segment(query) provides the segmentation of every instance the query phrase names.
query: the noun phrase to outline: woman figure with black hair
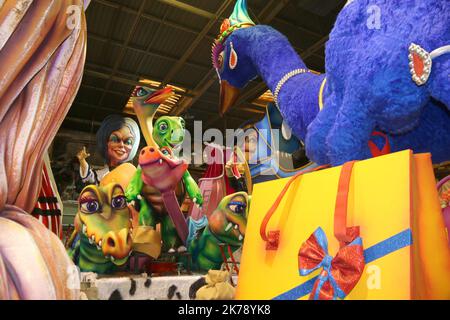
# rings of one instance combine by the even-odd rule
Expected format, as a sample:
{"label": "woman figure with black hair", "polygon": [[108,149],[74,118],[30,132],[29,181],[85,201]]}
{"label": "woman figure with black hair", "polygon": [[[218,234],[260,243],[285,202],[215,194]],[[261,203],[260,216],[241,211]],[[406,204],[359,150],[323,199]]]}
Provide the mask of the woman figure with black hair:
{"label": "woman figure with black hair", "polygon": [[138,124],[134,120],[130,118],[117,115],[109,115],[102,123],[96,135],[97,147],[105,162],[105,166],[98,170],[92,169],[86,159],[90,156],[85,147],[76,155],[80,163],[80,173],[83,183],[88,184],[99,184],[103,177],[116,167],[123,163],[132,161],[135,156],[139,146],[140,138],[140,132]]}

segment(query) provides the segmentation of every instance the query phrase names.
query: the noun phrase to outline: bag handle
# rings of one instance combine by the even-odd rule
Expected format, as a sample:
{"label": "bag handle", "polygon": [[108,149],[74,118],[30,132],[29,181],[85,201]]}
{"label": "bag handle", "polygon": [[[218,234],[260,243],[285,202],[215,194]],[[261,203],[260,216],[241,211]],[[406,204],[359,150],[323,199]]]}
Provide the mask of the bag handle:
{"label": "bag handle", "polygon": [[339,241],[341,247],[342,247],[351,242],[357,237],[359,236],[359,227],[353,227],[347,228],[347,218],[348,202],[348,198],[350,187],[350,183],[353,167],[356,161],[352,161],[345,163],[342,167],[338,185],[338,189],[335,208],[334,221],[334,234],[335,238]]}
{"label": "bag handle", "polygon": [[266,242],[266,250],[277,250],[279,244],[279,240],[280,230],[272,230],[267,233],[267,226],[271,218],[275,212],[288,190],[291,184],[300,176],[307,173],[317,171],[329,167],[329,165],[322,165],[324,166],[319,166],[315,168],[303,171],[296,174],[289,180],[273,204],[264,217],[260,227],[260,235],[262,240]]}
{"label": "bag handle", "polygon": [[376,157],[389,154],[391,152],[391,148],[389,140],[387,135],[383,133],[378,131],[374,131],[372,134],[372,138],[374,136],[384,137],[385,143],[382,149],[379,149],[378,147],[373,141],[369,140],[368,143],[369,148],[372,155],[372,157]]}

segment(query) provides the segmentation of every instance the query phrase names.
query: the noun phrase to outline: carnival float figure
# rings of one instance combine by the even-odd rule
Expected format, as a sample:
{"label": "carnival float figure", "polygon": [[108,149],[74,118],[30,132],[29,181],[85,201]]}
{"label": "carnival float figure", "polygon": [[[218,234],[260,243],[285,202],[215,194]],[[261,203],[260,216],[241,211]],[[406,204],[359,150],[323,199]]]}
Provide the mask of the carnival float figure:
{"label": "carnival float figure", "polygon": [[[415,1],[394,2],[386,0],[355,0],[348,3],[339,14],[326,47],[326,74],[318,75],[311,72],[295,51],[285,36],[269,26],[256,25],[248,15],[246,0],[238,0],[231,16],[223,22],[219,35],[212,48],[213,64],[218,73],[221,87],[220,102],[220,113],[225,113],[238,98],[240,90],[251,80],[260,75],[274,95],[275,102],[294,134],[305,143],[307,156],[316,163],[338,165],[350,160],[364,159],[373,156],[368,146],[374,132],[382,131],[392,151],[411,149],[416,153],[431,152],[436,163],[450,159],[450,83],[447,72],[450,68],[450,21],[447,16],[450,4],[447,0]],[[369,6],[377,6],[383,14],[380,28],[370,28],[367,24],[368,19],[367,10]],[[375,137],[374,142],[379,149],[385,141]]]}
{"label": "carnival float figure", "polygon": [[101,180],[112,170],[121,164],[132,161],[136,154],[140,143],[140,132],[138,124],[134,120],[130,118],[117,115],[110,115],[104,119],[96,135],[97,145],[100,154],[105,161],[104,167],[98,170],[94,170],[88,163],[86,159],[90,156],[85,147],[77,153],[77,157],[80,163],[80,175],[84,183],[89,184],[94,184],[99,185]]}
{"label": "carnival float figure", "polygon": [[50,1],[9,0],[0,2],[0,76],[0,131],[3,135],[0,144],[0,299],[75,299],[79,297],[80,280],[75,266],[68,256],[60,239],[30,214],[35,206],[41,184],[43,157],[68,111],[80,85],[84,66],[86,49],[86,26],[84,10],[89,1],[72,0]]}
{"label": "carnival float figure", "polygon": [[111,183],[104,187],[94,185],[90,185],[84,188],[80,194],[78,211],[75,217],[75,229],[71,239],[75,243],[70,243],[69,255],[80,268],[81,271],[88,272],[95,272],[101,274],[111,273],[119,270],[121,266],[125,265],[131,252],[132,244],[132,239],[131,235],[132,229],[131,214],[128,207],[123,189],[119,184]]}
{"label": "carnival float figure", "polygon": [[163,250],[173,252],[177,250],[184,251],[188,233],[188,229],[184,215],[181,211],[180,206],[187,192],[194,203],[200,206],[204,202],[197,184],[187,170],[187,162],[176,157],[173,152],[178,152],[184,139],[184,120],[179,117],[169,117],[165,116],[158,119],[153,127],[154,117],[160,104],[173,95],[173,90],[169,87],[158,91],[145,87],[137,87],[133,93],[133,103],[140,125],[148,146],[140,151],[139,162],[140,167],[135,173],[126,191],[127,201],[138,203],[139,215],[139,225],[156,228],[157,223],[161,223]]}
{"label": "carnival float figure", "polygon": [[227,196],[222,199],[216,209],[211,214],[207,216],[208,222],[207,226],[200,230],[197,230],[198,235],[191,240],[188,248],[191,255],[194,269],[205,271],[212,269],[220,269],[223,262],[233,257],[233,253],[238,250],[242,246],[245,234],[250,203],[250,197],[244,192],[239,192]]}

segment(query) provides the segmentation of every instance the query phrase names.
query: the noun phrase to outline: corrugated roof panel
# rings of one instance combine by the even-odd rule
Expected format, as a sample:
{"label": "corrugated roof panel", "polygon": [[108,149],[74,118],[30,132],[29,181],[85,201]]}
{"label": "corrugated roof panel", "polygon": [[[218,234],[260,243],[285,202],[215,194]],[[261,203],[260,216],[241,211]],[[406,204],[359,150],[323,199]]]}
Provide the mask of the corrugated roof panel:
{"label": "corrugated roof panel", "polygon": [[150,20],[141,17],[136,28],[131,37],[130,45],[133,46],[139,47],[143,49],[147,48],[149,43],[151,42],[155,35],[161,23],[154,22]]}
{"label": "corrugated roof panel", "polygon": [[138,67],[143,64],[141,64],[141,60],[146,57],[142,54],[142,53],[134,51],[135,50],[125,49],[125,52],[124,57],[121,62],[119,69],[129,73],[135,73],[138,71]]}
{"label": "corrugated roof panel", "polygon": [[[136,10],[138,10],[143,0],[125,0],[127,1],[119,0],[106,0],[109,2],[114,3],[120,5],[126,5],[126,6]],[[155,1],[145,0],[149,3],[153,2]],[[95,2],[95,1],[96,0],[92,1]]]}
{"label": "corrugated roof panel", "polygon": [[[98,79],[99,78],[88,75],[85,73],[84,75],[83,73],[82,84],[84,84],[90,86],[101,88],[103,88],[103,83],[99,83]],[[81,86],[81,88],[80,91],[82,88]]]}
{"label": "corrugated roof panel", "polygon": [[119,110],[122,110],[123,108],[126,104],[128,100],[128,97],[111,93],[107,93],[104,97],[102,106]]}
{"label": "corrugated roof panel", "polygon": [[87,54],[86,61],[92,63],[99,63],[103,62],[103,58],[104,58],[102,54],[105,49],[105,46],[107,46],[106,42],[97,40],[92,38],[88,37],[87,50]]}
{"label": "corrugated roof panel", "polygon": [[90,104],[96,104],[99,100],[102,94],[102,91],[91,88],[87,86],[84,86],[80,88],[79,94],[77,97],[78,101]]}
{"label": "corrugated roof panel", "polygon": [[167,61],[167,60],[155,57],[150,57],[152,58],[147,57],[146,60],[143,65],[142,72],[140,75],[146,78],[159,81],[163,79],[173,65],[173,63]]}
{"label": "corrugated roof panel", "polygon": [[212,13],[215,13],[223,2],[222,0],[183,0],[183,3],[189,4],[190,5],[201,9]]}
{"label": "corrugated roof panel", "polygon": [[194,40],[195,36],[192,34],[185,32],[181,30],[170,27],[165,27],[157,34],[155,38],[151,49],[162,52],[166,52],[171,55],[181,57],[183,54]]}
{"label": "corrugated roof panel", "polygon": [[171,21],[173,21],[178,23],[182,23],[183,25],[187,25],[191,28],[197,30],[202,30],[203,27],[208,23],[208,19],[204,17],[188,12],[182,10],[177,8],[175,8],[169,12],[167,16],[167,18]]}
{"label": "corrugated roof panel", "polygon": [[121,42],[125,42],[138,15],[122,11],[117,12],[118,18],[112,22],[111,32],[109,38],[120,41]]}
{"label": "corrugated roof panel", "polygon": [[89,32],[93,32],[97,34],[105,37],[109,35],[110,31],[110,25],[114,18],[115,17],[116,9],[109,6],[104,5],[93,0],[86,12],[87,21],[88,23],[87,27]]}
{"label": "corrugated roof panel", "polygon": [[150,14],[157,17],[162,17],[166,11],[168,6],[167,5],[155,0],[151,0],[153,1],[148,1],[146,5],[145,12],[146,13]]}
{"label": "corrugated roof panel", "polygon": [[196,68],[194,68],[190,66],[184,65],[176,75],[175,75],[173,80],[177,82],[184,83],[189,87],[192,88],[196,87],[200,81],[205,75],[205,73],[200,71]]}
{"label": "corrugated roof panel", "polygon": [[205,38],[199,43],[199,44],[196,49],[194,53],[195,54],[192,54],[188,61],[191,62],[196,63],[210,67],[212,67],[211,57],[211,53],[212,43],[209,39]]}
{"label": "corrugated roof panel", "polygon": [[129,85],[114,81],[112,81],[110,85],[110,91],[115,91],[122,94],[123,96],[127,96],[131,93],[134,88],[134,86]]}
{"label": "corrugated roof panel", "polygon": [[117,60],[120,53],[121,48],[119,46],[111,44],[107,43],[109,44],[105,44],[104,49],[103,51],[102,49],[102,55],[97,62],[98,65],[103,67],[112,68],[113,68]]}

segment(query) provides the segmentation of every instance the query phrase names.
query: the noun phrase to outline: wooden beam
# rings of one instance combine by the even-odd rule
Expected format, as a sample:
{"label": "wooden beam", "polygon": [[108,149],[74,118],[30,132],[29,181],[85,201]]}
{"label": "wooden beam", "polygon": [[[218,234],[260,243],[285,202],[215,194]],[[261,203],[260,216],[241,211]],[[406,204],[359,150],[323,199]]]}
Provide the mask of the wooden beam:
{"label": "wooden beam", "polygon": [[[125,48],[139,53],[144,54],[144,57],[155,57],[173,62],[179,61],[179,57],[173,56],[169,54],[156,52],[155,51],[151,51],[134,46],[129,45]],[[119,41],[115,40],[110,40],[106,38],[96,34],[88,32],[88,37],[97,41],[105,42],[109,42],[111,44],[115,46],[120,46],[123,44]],[[195,63],[186,61],[186,65],[187,65],[203,71],[210,69],[210,65],[202,64]]]}
{"label": "wooden beam", "polygon": [[[133,80],[116,75],[112,77],[113,81],[124,84],[132,86],[145,86],[157,89],[160,87],[150,85],[149,83],[143,82],[137,80]],[[87,68],[86,66],[83,74],[90,76],[102,79],[109,79],[110,75],[106,73],[90,69],[97,66],[94,64],[86,63]],[[192,89],[187,88],[181,84],[176,83],[172,83],[173,85],[181,87],[187,90],[184,92],[176,91],[176,93],[187,97],[193,97]],[[160,79],[156,79],[149,76],[143,75],[143,78],[148,78],[155,81],[160,81]],[[121,71],[120,73],[130,77],[134,77],[134,75],[127,73]],[[111,69],[109,68],[102,67],[106,69]]]}
{"label": "wooden beam", "polygon": [[160,2],[164,3],[168,5],[182,10],[190,13],[209,19],[213,19],[217,17],[213,14],[207,11],[201,9],[197,7],[175,0],[157,0]]}

